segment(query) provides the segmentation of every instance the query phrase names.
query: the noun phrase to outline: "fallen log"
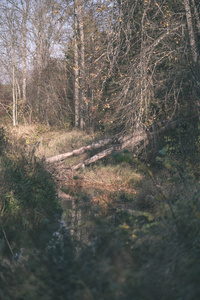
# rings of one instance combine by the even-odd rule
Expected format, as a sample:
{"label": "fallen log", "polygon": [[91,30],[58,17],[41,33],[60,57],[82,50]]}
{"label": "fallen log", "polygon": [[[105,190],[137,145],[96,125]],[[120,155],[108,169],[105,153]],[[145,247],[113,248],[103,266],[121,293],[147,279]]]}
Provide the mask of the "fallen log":
{"label": "fallen log", "polygon": [[181,120],[169,121],[168,120],[164,122],[165,126],[162,128],[158,130],[153,132],[149,131],[147,136],[147,132],[142,129],[139,129],[131,134],[119,137],[118,138],[114,137],[109,138],[98,141],[86,146],[84,146],[78,149],[73,150],[73,151],[51,157],[45,159],[46,162],[51,163],[52,163],[64,160],[71,157],[80,155],[86,152],[87,151],[100,148],[107,145],[116,143],[116,145],[120,146],[121,144],[121,149],[125,149],[125,148],[131,151],[142,142],[146,142],[150,138],[156,134],[162,133],[178,126],[183,120]]}
{"label": "fallen log", "polygon": [[147,140],[147,136],[146,132],[142,131],[138,131],[126,137],[120,138],[117,140],[121,142],[121,144],[117,144],[112,146],[113,147],[108,148],[101,152],[93,156],[86,160],[79,163],[78,164],[71,167],[71,170],[74,171],[84,167],[105,157],[111,154],[115,151],[117,150],[126,148],[131,146],[132,149],[137,146],[143,141],[145,141]]}
{"label": "fallen log", "polygon": [[[107,145],[111,145],[110,147],[89,158],[84,161],[78,163],[78,164],[71,167],[67,167],[67,171],[74,171],[84,167],[105,157],[111,154],[115,151],[122,149],[126,149],[132,152],[136,147],[141,146],[139,150],[144,148],[152,137],[154,137],[155,132],[148,131],[148,132],[142,129],[138,129],[138,130],[128,135],[120,136],[116,137],[116,136],[98,141],[91,144],[69,152],[51,157],[45,159],[46,162],[51,163],[62,161],[66,159],[71,157],[80,155],[89,150],[98,149]],[[176,128],[181,122],[175,120],[167,123],[164,127],[156,131],[156,134],[162,133],[172,128]]]}
{"label": "fallen log", "polygon": [[62,154],[57,155],[52,157],[46,158],[45,161],[49,163],[52,163],[64,160],[72,157],[81,155],[87,151],[101,148],[102,147],[107,145],[112,144],[122,149],[126,148],[130,148],[132,149],[137,146],[140,142],[147,139],[147,133],[142,130],[138,130],[132,134],[118,138],[114,137],[109,138],[98,141],[86,146],[84,146],[78,149]]}
{"label": "fallen log", "polygon": [[120,137],[119,138],[113,137],[98,141],[91,144],[69,152],[51,157],[50,158],[46,158],[45,161],[49,163],[52,163],[64,160],[68,158],[80,155],[90,150],[98,149],[104,146],[111,144],[113,144],[113,146],[109,148],[78,164],[72,167],[73,170],[75,170],[87,165],[88,165],[110,154],[117,149],[122,149],[126,148],[132,150],[142,142],[147,140],[147,134],[144,130],[139,130],[129,135]]}
{"label": "fallen log", "polygon": [[80,155],[89,150],[97,149],[109,144],[111,144],[114,140],[113,136],[112,138],[110,138],[98,141],[99,142],[95,142],[87,146],[84,146],[78,149],[73,150],[73,151],[58,155],[48,158],[45,159],[46,162],[52,163],[64,160],[68,158]]}
{"label": "fallen log", "polygon": [[111,154],[117,149],[115,148],[117,147],[113,146],[109,148],[101,152],[100,152],[97,154],[88,159],[86,159],[86,160],[79,163],[78,164],[71,167],[71,170],[74,171],[78,169],[83,168],[88,165]]}

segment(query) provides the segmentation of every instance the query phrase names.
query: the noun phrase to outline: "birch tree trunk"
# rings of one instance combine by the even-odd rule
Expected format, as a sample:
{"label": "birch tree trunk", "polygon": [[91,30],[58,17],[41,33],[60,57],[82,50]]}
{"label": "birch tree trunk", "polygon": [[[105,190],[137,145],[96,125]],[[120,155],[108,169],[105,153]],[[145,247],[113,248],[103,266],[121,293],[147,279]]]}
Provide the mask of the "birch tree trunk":
{"label": "birch tree trunk", "polygon": [[80,34],[80,62],[81,60],[80,65],[80,128],[83,129],[85,125],[85,119],[84,121],[85,115],[84,107],[85,91],[85,44],[84,37],[83,18],[82,13],[83,13],[82,9],[82,5],[80,0],[79,0],[78,5],[79,28]]}
{"label": "birch tree trunk", "polygon": [[197,47],[195,39],[195,35],[193,26],[192,21],[192,16],[191,12],[190,1],[188,0],[184,0],[184,4],[186,15],[187,24],[189,37],[190,44],[192,57],[194,63],[196,64],[198,59],[198,54]]}
{"label": "birch tree trunk", "polygon": [[78,45],[78,13],[77,0],[75,0],[74,3],[74,36],[75,34],[74,41],[74,96],[75,114],[75,127],[78,127],[79,125],[79,77],[79,64]]}
{"label": "birch tree trunk", "polygon": [[15,83],[15,67],[13,64],[13,73],[12,86],[13,102],[13,126],[16,126],[17,124],[17,109],[16,98]]}
{"label": "birch tree trunk", "polygon": [[27,22],[29,11],[29,0],[26,0],[25,2],[26,4],[21,0],[22,10],[23,22],[22,20],[23,26],[22,30],[23,48],[23,68],[22,91],[22,95],[24,103],[26,102],[26,97],[27,79]]}
{"label": "birch tree trunk", "polygon": [[13,108],[13,126],[14,126],[18,125],[18,119],[17,102],[17,89],[16,85],[17,81],[16,76],[16,61],[15,48],[15,44],[13,32],[11,32],[11,42],[10,40],[11,46],[11,52],[12,70],[12,84]]}

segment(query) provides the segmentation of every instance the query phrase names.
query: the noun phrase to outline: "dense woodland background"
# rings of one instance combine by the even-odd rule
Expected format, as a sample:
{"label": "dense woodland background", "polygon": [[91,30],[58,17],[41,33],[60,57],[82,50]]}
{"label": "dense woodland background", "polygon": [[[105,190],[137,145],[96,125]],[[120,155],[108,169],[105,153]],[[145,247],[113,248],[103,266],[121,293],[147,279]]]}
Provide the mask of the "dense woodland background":
{"label": "dense woodland background", "polygon": [[177,120],[194,124],[198,120],[199,100],[199,37],[200,31],[199,2],[194,0],[156,1],[65,1],[1,0],[0,34],[1,80],[1,115],[12,119],[13,125],[40,122],[50,125],[58,125],[73,126],[89,130],[103,130],[128,131],[140,126],[148,130],[154,125],[161,128],[171,121]]}
{"label": "dense woodland background", "polygon": [[[199,122],[200,92],[200,5],[198,0],[57,0],[0,0],[0,9],[0,212],[0,299],[20,299],[125,300],[135,299],[140,300],[197,300],[200,296],[199,280],[200,276],[200,226],[200,164],[199,160],[200,142]],[[115,145],[136,132],[140,137],[140,143],[122,149],[119,145],[100,161],[76,172],[70,172],[78,162],[75,157],[68,162],[50,166],[45,158],[88,147],[81,160],[85,161],[89,157],[88,149],[90,144],[109,137]],[[58,188],[70,198],[71,207],[61,205]],[[95,155],[96,151],[92,149],[90,155]]]}

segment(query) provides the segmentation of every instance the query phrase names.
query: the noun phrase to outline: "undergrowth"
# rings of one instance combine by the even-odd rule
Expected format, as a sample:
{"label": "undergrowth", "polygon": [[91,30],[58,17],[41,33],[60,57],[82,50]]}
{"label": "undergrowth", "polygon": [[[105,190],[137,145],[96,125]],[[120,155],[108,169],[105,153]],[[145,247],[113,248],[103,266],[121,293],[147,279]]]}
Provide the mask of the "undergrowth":
{"label": "undergrowth", "polygon": [[71,193],[74,199],[64,212],[60,226],[54,224],[53,219],[59,220],[60,207],[52,177],[45,170],[45,165],[32,154],[5,152],[1,159],[1,216],[0,255],[2,259],[0,263],[0,298],[8,300],[34,299],[49,300],[53,299],[86,300],[157,300],[197,300],[200,296],[199,280],[200,276],[200,211],[199,162],[189,159],[182,161],[175,156],[169,154],[163,148],[152,165],[134,158],[131,153],[126,152],[120,153],[74,175],[64,188],[66,192]]}
{"label": "undergrowth", "polygon": [[42,228],[44,228],[44,224],[56,223],[60,217],[61,211],[60,201],[57,195],[56,187],[52,176],[46,171],[44,162],[36,158],[34,154],[34,150],[27,152],[24,151],[19,148],[17,142],[12,141],[5,146],[4,153],[0,158],[0,211],[0,219],[1,223],[0,238],[0,255],[7,253],[9,257],[13,257],[18,256],[24,244],[31,242],[32,244],[34,235]]}

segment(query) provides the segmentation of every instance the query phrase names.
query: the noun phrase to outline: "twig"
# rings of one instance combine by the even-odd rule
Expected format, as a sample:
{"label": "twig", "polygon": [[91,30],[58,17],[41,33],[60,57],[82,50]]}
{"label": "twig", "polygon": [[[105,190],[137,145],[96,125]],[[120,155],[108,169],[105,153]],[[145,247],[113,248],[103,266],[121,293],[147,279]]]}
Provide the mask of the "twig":
{"label": "twig", "polygon": [[7,238],[6,232],[5,231],[2,225],[2,229],[4,236],[5,239],[9,248],[12,255],[14,258],[14,254],[10,244]]}

